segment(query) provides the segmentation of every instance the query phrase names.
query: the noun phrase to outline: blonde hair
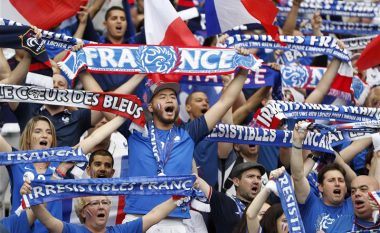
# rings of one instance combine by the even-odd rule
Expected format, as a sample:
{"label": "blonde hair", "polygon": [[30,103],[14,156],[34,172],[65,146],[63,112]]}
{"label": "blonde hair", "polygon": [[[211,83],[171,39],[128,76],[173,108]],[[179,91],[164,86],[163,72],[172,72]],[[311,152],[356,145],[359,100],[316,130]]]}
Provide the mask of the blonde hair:
{"label": "blonde hair", "polygon": [[83,198],[84,197],[77,197],[79,198],[74,198],[74,206],[75,212],[80,221],[81,224],[84,224],[85,223],[85,219],[82,215],[81,213],[86,203],[85,202]]}
{"label": "blonde hair", "polygon": [[[79,197],[77,198],[73,198],[74,202],[74,206],[75,212],[80,221],[81,224],[84,224],[86,219],[82,216],[82,212],[85,205],[87,204],[85,200],[83,199],[86,197]],[[106,199],[111,200],[107,197],[106,195]]]}
{"label": "blonde hair", "polygon": [[38,121],[44,121],[48,123],[51,130],[52,136],[52,141],[51,146],[52,148],[57,146],[56,132],[55,129],[54,125],[52,123],[47,117],[39,115],[32,118],[28,121],[20,137],[19,148],[21,150],[28,150],[32,149],[30,145],[30,143],[32,136],[33,131]]}

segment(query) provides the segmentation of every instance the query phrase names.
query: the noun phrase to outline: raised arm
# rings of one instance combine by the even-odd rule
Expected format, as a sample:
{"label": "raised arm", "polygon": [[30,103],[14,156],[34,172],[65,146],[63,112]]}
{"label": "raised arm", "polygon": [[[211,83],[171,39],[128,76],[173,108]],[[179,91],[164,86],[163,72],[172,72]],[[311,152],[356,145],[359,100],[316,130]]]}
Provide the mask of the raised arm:
{"label": "raised arm", "polygon": [[[60,220],[51,215],[49,211],[45,208],[43,204],[39,204],[41,205],[32,206],[31,208],[35,217],[40,220],[41,223],[48,229],[50,233],[61,233],[63,230],[63,222]],[[32,188],[30,184],[30,181],[26,180],[20,190],[21,195],[24,195],[29,194],[32,192]],[[28,216],[28,220],[30,224],[30,222],[29,218],[30,214]]]}
{"label": "raised arm", "polygon": [[288,14],[285,22],[282,29],[284,35],[293,35],[293,33],[296,27],[296,25],[298,14],[299,9],[301,4],[303,0],[293,0],[292,3],[293,3],[290,11]]}
{"label": "raised arm", "polygon": [[374,149],[373,156],[372,160],[371,161],[370,173],[380,184],[380,134],[378,133],[373,135],[372,136],[372,140]]}
{"label": "raised arm", "polygon": [[63,222],[60,220],[51,215],[49,211],[45,208],[43,204],[39,204],[41,205],[32,206],[31,208],[33,212],[37,219],[39,219],[42,224],[48,229],[50,233],[61,233],[63,230]]}
{"label": "raised arm", "polygon": [[264,186],[258,194],[253,200],[250,204],[246,211],[247,224],[248,230],[249,233],[255,233],[259,232],[260,226],[258,215],[261,209],[265,202],[268,198],[271,192],[274,192],[277,196],[278,194],[276,183],[271,179],[273,178],[277,178],[282,175],[285,171],[285,167],[282,167],[272,171],[270,175],[270,179],[268,183]]}
{"label": "raised arm", "polygon": [[302,154],[302,144],[306,136],[307,130],[301,129],[300,127],[300,123],[297,123],[293,131],[293,137],[292,152],[290,160],[290,164],[291,172],[293,180],[295,192],[298,203],[303,204],[306,200],[310,192],[310,186],[304,172],[304,162]]}
{"label": "raised arm", "polygon": [[177,207],[176,200],[173,199],[173,197],[155,207],[145,215],[142,217],[143,227],[143,232],[147,231],[151,226],[157,223],[166,217]]}
{"label": "raised arm", "polygon": [[126,118],[120,117],[122,116],[118,116],[113,119],[100,127],[97,129],[89,136],[80,142],[79,145],[83,152],[84,153],[86,154],[90,152],[92,148],[93,148],[101,142],[108,136],[115,131],[125,122]]}
{"label": "raised arm", "polygon": [[8,63],[3,54],[2,50],[0,48],[0,83],[3,84],[20,84],[26,77],[29,70],[29,68],[31,61],[31,55],[27,52],[24,50],[18,50],[21,55],[22,55],[22,59],[21,60],[13,71],[10,71],[10,69]]}
{"label": "raised arm", "polygon": [[239,71],[233,80],[224,91],[220,98],[204,115],[209,130],[213,129],[217,122],[219,121],[232,105],[235,101],[236,99],[239,95],[242,88],[247,77],[248,71],[244,69],[240,69]]}
{"label": "raised arm", "polygon": [[0,133],[0,152],[12,152],[12,147],[3,137],[3,135],[2,137]]}
{"label": "raised arm", "polygon": [[371,145],[372,141],[371,138],[366,138],[355,141],[354,141],[348,146],[339,152],[341,156],[346,163],[350,163],[353,158],[360,152],[364,150],[366,148]]}
{"label": "raised arm", "polygon": [[[115,93],[126,94],[131,94],[144,78],[146,74],[136,74],[123,84],[114,91]],[[102,88],[100,86],[91,74],[86,71],[79,73],[79,75],[80,79],[83,85],[85,90],[97,92],[103,92]]]}
{"label": "raised arm", "polygon": [[234,124],[241,124],[248,115],[252,112],[256,111],[259,106],[261,105],[261,101],[265,98],[266,98],[267,94],[270,89],[270,87],[263,87],[258,90],[247,100],[245,104],[241,106],[234,112],[233,113],[233,120]]}
{"label": "raised arm", "polygon": [[334,163],[338,164],[338,165],[344,169],[346,173],[345,177],[346,183],[349,187],[351,183],[354,178],[356,178],[357,175],[356,174],[352,169],[343,159],[339,153],[335,152],[335,158]]}
{"label": "raised arm", "polygon": [[306,98],[305,103],[313,103],[317,104],[321,103],[323,99],[328,93],[330,89],[330,87],[338,71],[341,64],[340,60],[336,58],[334,58],[330,63],[326,71],[317,86],[310,95]]}
{"label": "raised arm", "polygon": [[[227,159],[229,155],[233,148],[233,143],[222,142],[218,142],[218,158],[221,159]],[[231,107],[222,118],[222,122],[226,124],[233,124],[232,115],[232,107]]]}

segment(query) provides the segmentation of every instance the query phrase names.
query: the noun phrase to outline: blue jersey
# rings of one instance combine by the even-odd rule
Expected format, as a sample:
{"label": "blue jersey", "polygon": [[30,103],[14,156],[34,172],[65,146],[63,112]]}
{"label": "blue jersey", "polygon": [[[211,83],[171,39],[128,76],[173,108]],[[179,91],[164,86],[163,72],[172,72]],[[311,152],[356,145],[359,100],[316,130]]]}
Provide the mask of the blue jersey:
{"label": "blue jersey", "polygon": [[52,122],[55,127],[56,132],[57,136],[57,146],[75,146],[80,140],[81,135],[88,129],[91,127],[91,110],[85,109],[80,109],[71,112],[67,110],[54,115],[50,115],[43,105],[39,104],[27,103],[19,103],[18,107],[14,112],[17,118],[21,131],[23,131],[27,123],[32,117],[40,115],[46,116]]}
{"label": "blue jersey", "polygon": [[[124,224],[120,224],[113,226],[107,226],[106,229],[106,233],[140,233],[143,231],[142,226],[142,218],[140,218],[133,221]],[[63,224],[64,224],[62,233],[92,233],[86,227],[82,225],[74,224],[63,222]]]}
{"label": "blue jersey", "polygon": [[[27,233],[31,232],[31,230],[28,221],[26,211],[24,211],[19,215],[21,216],[18,216],[14,214],[0,220],[0,225],[1,225],[10,233]],[[1,226],[0,228],[0,232],[3,233]]]}
{"label": "blue jersey", "polygon": [[372,222],[365,221],[358,218],[355,221],[355,216],[354,214],[350,214],[348,215],[342,216],[337,219],[336,220],[331,226],[326,233],[343,232],[348,232],[363,231],[367,229],[370,230],[374,230],[373,233],[376,230],[380,230],[380,224],[375,224]]}
{"label": "blue jersey", "polygon": [[203,140],[199,142],[195,148],[194,154],[194,158],[196,162],[198,169],[198,175],[207,182],[210,186],[214,187],[217,183],[218,171],[218,142],[213,142],[205,140]]}
{"label": "blue jersey", "polygon": [[[209,132],[204,116],[202,116],[187,124],[179,127],[175,126],[172,130],[174,134],[171,147],[172,148],[170,154],[164,167],[164,171],[166,175],[174,176],[179,175],[188,175],[192,173],[192,161],[195,145],[206,136]],[[149,136],[145,136],[135,130],[131,135],[127,131],[119,130],[128,140],[129,154],[129,167],[128,176],[157,176],[158,165],[153,155],[151,141]],[[124,211],[129,214],[145,214],[157,205],[165,201],[171,197],[169,195],[155,196],[152,199],[152,196],[128,195],[126,198],[126,203]],[[164,147],[170,131],[168,130],[160,130],[156,128],[156,132],[158,136],[157,141],[157,145]],[[190,217],[188,207],[176,208],[169,216],[171,217],[188,218]]]}
{"label": "blue jersey", "polygon": [[[14,212],[21,204],[21,200],[20,189],[24,182],[24,175],[26,175],[31,179],[38,179],[45,180],[50,179],[52,175],[56,168],[60,164],[57,162],[53,162],[49,164],[49,166],[44,174],[38,174],[34,167],[32,163],[24,164],[19,164],[7,166],[8,173],[9,173],[11,189],[11,202],[12,206],[11,213],[15,213]],[[52,215],[58,219],[62,219],[62,205],[61,201],[55,201],[47,203],[47,208]],[[32,232],[40,233],[43,232],[48,232],[46,228],[36,219]]]}
{"label": "blue jersey", "polygon": [[347,198],[340,206],[328,206],[324,204],[322,199],[321,199],[311,190],[304,204],[299,204],[300,214],[301,214],[305,229],[305,232],[315,232],[319,230],[326,232],[335,221],[342,216],[346,215],[353,212],[353,208],[351,198]]}

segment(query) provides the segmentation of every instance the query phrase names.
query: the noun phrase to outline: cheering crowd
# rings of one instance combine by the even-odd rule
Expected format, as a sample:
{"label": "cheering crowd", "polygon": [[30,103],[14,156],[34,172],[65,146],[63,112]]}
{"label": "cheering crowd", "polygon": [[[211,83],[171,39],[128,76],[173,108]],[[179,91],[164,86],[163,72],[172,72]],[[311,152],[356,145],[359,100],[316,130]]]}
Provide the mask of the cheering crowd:
{"label": "cheering crowd", "polygon": [[[380,135],[378,131],[380,117],[380,59],[363,69],[363,50],[368,42],[368,31],[358,29],[378,30],[379,17],[358,17],[353,15],[339,16],[322,10],[310,12],[304,10],[311,0],[272,1],[279,7],[276,26],[281,36],[273,41],[284,44],[273,49],[267,47],[264,27],[256,24],[241,25],[223,34],[206,36],[206,28],[214,25],[204,23],[206,1],[184,0],[154,0],[163,6],[168,4],[179,11],[197,6],[200,15],[185,22],[200,44],[172,44],[180,47],[193,46],[197,50],[212,48],[205,59],[184,49],[180,53],[188,59],[174,66],[186,70],[200,59],[200,65],[215,71],[206,77],[174,74],[125,73],[115,69],[111,72],[100,71],[106,66],[112,66],[114,53],[120,45],[149,44],[146,38],[151,32],[144,21],[144,5],[151,4],[152,0],[118,1],[94,0],[81,7],[77,14],[48,30],[76,38],[70,49],[62,49],[49,39],[44,43],[50,67],[41,66],[41,53],[34,54],[29,47],[6,47],[14,37],[40,42],[46,35],[37,26],[28,27],[22,32],[13,32],[21,26],[0,25],[9,31],[1,31],[9,40],[0,43],[0,118],[0,233],[57,232],[174,232],[258,233],[281,232],[380,232]],[[228,58],[218,51],[232,51],[238,67],[233,74],[219,70],[228,66]],[[133,64],[137,52],[125,49],[118,64]],[[140,55],[152,55],[162,68],[169,64],[163,55],[139,49]],[[6,129],[12,123],[19,126],[18,143]],[[72,78],[67,70],[70,58],[80,70],[71,70]],[[357,25],[339,30],[331,29],[335,25]],[[233,42],[241,42],[240,48],[226,49]],[[220,58],[219,66],[213,66],[212,57]],[[10,188],[10,200],[4,199],[8,184]],[[379,0],[367,2],[380,9]],[[94,17],[104,15],[101,25]],[[43,89],[24,89],[36,85]],[[248,43],[249,35],[258,35]],[[136,60],[137,68],[145,64]],[[80,57],[92,57],[83,62]],[[285,49],[294,45],[299,49]],[[86,46],[87,41],[96,42]]]}

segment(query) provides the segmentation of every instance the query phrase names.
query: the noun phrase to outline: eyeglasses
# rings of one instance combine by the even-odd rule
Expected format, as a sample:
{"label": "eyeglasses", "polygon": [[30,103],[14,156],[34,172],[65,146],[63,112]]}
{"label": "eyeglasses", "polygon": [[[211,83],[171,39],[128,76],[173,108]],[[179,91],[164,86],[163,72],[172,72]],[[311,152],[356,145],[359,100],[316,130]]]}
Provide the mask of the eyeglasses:
{"label": "eyeglasses", "polygon": [[83,209],[88,206],[93,207],[99,207],[101,203],[104,206],[108,206],[106,207],[110,206],[111,202],[111,201],[107,199],[102,199],[104,200],[96,200],[89,202],[83,206]]}

